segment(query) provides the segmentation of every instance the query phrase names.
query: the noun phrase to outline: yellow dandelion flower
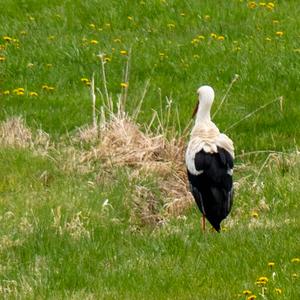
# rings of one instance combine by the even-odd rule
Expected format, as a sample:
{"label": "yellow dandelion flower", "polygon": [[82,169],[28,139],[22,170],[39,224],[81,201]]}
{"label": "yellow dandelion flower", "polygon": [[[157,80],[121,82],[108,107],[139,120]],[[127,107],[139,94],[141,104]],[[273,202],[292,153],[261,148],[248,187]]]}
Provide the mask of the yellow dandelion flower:
{"label": "yellow dandelion flower", "polygon": [[34,21],[36,19],[32,16],[30,16],[27,18],[31,21]]}
{"label": "yellow dandelion flower", "polygon": [[290,261],[293,263],[299,263],[300,262],[300,258],[296,257],[297,258],[294,258]]}
{"label": "yellow dandelion flower", "polygon": [[128,88],[129,84],[124,82],[123,82],[120,84],[122,88]]}
{"label": "yellow dandelion flower", "polygon": [[265,2],[259,2],[259,6],[262,6],[263,7],[267,5],[267,3]]}
{"label": "yellow dandelion flower", "polygon": [[6,90],[2,93],[5,95],[9,95],[10,93],[10,91],[8,90]]}
{"label": "yellow dandelion flower", "polygon": [[48,40],[54,40],[55,38],[55,36],[54,35],[50,35],[49,37],[48,35]]}
{"label": "yellow dandelion flower", "polygon": [[204,40],[205,38],[205,36],[201,35],[199,35],[196,37],[200,40]]}
{"label": "yellow dandelion flower", "polygon": [[276,295],[277,294],[279,295],[282,294],[282,289],[278,288],[275,288]]}
{"label": "yellow dandelion flower", "polygon": [[90,41],[90,45],[91,44],[95,45],[99,43],[98,41],[93,39],[93,40]]}
{"label": "yellow dandelion flower", "polygon": [[19,33],[22,35],[27,35],[27,32],[24,30]]}
{"label": "yellow dandelion flower", "polygon": [[217,38],[217,34],[216,33],[212,33],[210,34],[211,38],[217,39],[215,38]]}
{"label": "yellow dandelion flower", "polygon": [[24,91],[19,90],[19,91],[16,92],[16,95],[21,96],[25,95],[24,94]]}
{"label": "yellow dandelion flower", "polygon": [[43,90],[52,92],[52,90],[53,92],[55,88],[53,86],[49,86],[46,84],[45,83],[42,87]]}
{"label": "yellow dandelion flower", "polygon": [[110,23],[106,23],[105,26],[107,27],[111,27],[111,24]]}
{"label": "yellow dandelion flower", "polygon": [[247,296],[252,294],[253,293],[249,290],[245,290],[242,292],[244,293],[242,294]]}
{"label": "yellow dandelion flower", "polygon": [[2,62],[6,60],[7,59],[3,56],[0,56],[0,62]]}
{"label": "yellow dandelion flower", "polygon": [[46,65],[47,68],[52,68],[53,66],[53,65],[49,63],[47,64]]}
{"label": "yellow dandelion flower", "polygon": [[43,86],[42,84],[42,89],[44,90],[48,90],[48,85],[44,84]]}
{"label": "yellow dandelion flower", "polygon": [[33,63],[29,63],[28,62],[27,67],[30,68],[34,67],[34,64]]}
{"label": "yellow dandelion flower", "polygon": [[22,94],[23,93],[24,95],[25,89],[23,88],[17,88],[13,90],[13,93],[18,94],[18,93]]}
{"label": "yellow dandelion flower", "polygon": [[271,22],[273,22],[273,24],[278,24],[279,22],[280,21],[275,19]]}
{"label": "yellow dandelion flower", "polygon": [[211,16],[210,18],[210,15],[205,15],[204,18],[206,21],[210,20]]}
{"label": "yellow dandelion flower", "polygon": [[253,9],[257,7],[257,6],[256,2],[252,1],[250,2],[248,2],[248,8]]}
{"label": "yellow dandelion flower", "polygon": [[37,97],[38,95],[38,93],[36,92],[29,92],[29,96],[33,97]]}
{"label": "yellow dandelion flower", "polygon": [[265,40],[269,42],[273,40],[272,39],[268,37],[266,37]]}
{"label": "yellow dandelion flower", "polygon": [[271,2],[268,2],[266,7],[270,10],[273,10],[275,6],[275,3]]}
{"label": "yellow dandelion flower", "polygon": [[187,15],[183,12],[181,12],[180,15],[181,16],[183,17]]}
{"label": "yellow dandelion flower", "polygon": [[175,28],[175,24],[174,23],[171,23],[167,24],[167,27],[170,29],[174,29]]}
{"label": "yellow dandelion flower", "polygon": [[117,38],[113,40],[115,43],[121,43],[121,39],[119,38]]}
{"label": "yellow dandelion flower", "polygon": [[109,62],[113,59],[111,57],[107,57],[107,55],[104,59],[105,62]]}
{"label": "yellow dandelion flower", "polygon": [[285,33],[281,31],[277,31],[275,34],[279,37],[282,37],[284,34]]}
{"label": "yellow dandelion flower", "polygon": [[159,54],[160,57],[164,57],[165,55],[165,53],[161,52]]}
{"label": "yellow dandelion flower", "polygon": [[194,45],[196,45],[201,41],[199,39],[195,38],[190,42]]}
{"label": "yellow dandelion flower", "polygon": [[92,23],[90,25],[89,23],[89,27],[92,29],[95,29],[96,27],[96,25]]}
{"label": "yellow dandelion flower", "polygon": [[259,216],[257,212],[256,211],[252,211],[251,213],[251,217],[254,218],[258,218]]}
{"label": "yellow dandelion flower", "polygon": [[83,37],[82,40],[82,42],[87,42],[88,41],[86,37]]}
{"label": "yellow dandelion flower", "polygon": [[48,86],[48,91],[54,91],[55,88],[52,86]]}
{"label": "yellow dandelion flower", "polygon": [[120,53],[122,55],[127,55],[127,51],[125,50],[121,50]]}
{"label": "yellow dandelion flower", "polygon": [[268,278],[264,276],[260,277],[259,277],[256,282],[257,285],[261,286],[262,285],[266,285],[268,281]]}
{"label": "yellow dandelion flower", "polygon": [[194,54],[193,57],[196,59],[200,57],[198,54]]}
{"label": "yellow dandelion flower", "polygon": [[292,276],[293,279],[295,279],[299,277],[300,276],[296,273],[293,273]]}
{"label": "yellow dandelion flower", "polygon": [[248,297],[247,296],[247,300],[253,300],[257,298],[256,295],[252,295]]}
{"label": "yellow dandelion flower", "polygon": [[13,39],[11,37],[7,36],[3,36],[3,40],[6,42],[11,42]]}
{"label": "yellow dandelion flower", "polygon": [[275,265],[275,263],[273,262],[268,262],[268,267],[269,267],[273,268]]}
{"label": "yellow dandelion flower", "polygon": [[133,17],[131,16],[126,17],[129,19],[127,20],[133,21]]}
{"label": "yellow dandelion flower", "polygon": [[225,37],[221,35],[217,37],[217,40],[223,41],[225,38]]}
{"label": "yellow dandelion flower", "polygon": [[81,80],[80,78],[81,82],[85,83],[89,82],[89,79],[87,78],[81,78]]}

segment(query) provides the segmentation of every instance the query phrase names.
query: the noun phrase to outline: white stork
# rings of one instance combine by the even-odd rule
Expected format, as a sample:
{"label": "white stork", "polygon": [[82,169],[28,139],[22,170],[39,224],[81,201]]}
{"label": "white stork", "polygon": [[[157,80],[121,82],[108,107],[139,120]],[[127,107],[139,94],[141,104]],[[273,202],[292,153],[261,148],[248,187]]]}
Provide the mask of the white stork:
{"label": "white stork", "polygon": [[193,115],[196,115],[195,124],[191,132],[190,137],[185,156],[188,178],[190,185],[190,189],[202,214],[202,227],[205,231],[205,217],[209,222],[219,233],[221,221],[226,218],[230,211],[232,206],[233,196],[233,183],[232,178],[233,170],[234,148],[232,140],[224,134],[221,133],[217,127],[211,120],[210,112],[214,97],[214,90],[209,86],[201,86],[197,91],[199,99]]}

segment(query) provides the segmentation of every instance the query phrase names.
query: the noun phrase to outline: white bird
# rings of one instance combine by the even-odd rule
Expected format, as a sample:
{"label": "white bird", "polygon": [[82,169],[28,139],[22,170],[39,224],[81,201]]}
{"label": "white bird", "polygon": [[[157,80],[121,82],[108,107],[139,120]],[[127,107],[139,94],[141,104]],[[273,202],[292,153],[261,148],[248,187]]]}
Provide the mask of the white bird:
{"label": "white bird", "polygon": [[232,206],[233,196],[233,184],[232,177],[233,171],[234,149],[232,140],[224,134],[221,133],[217,127],[211,120],[210,112],[214,97],[214,90],[209,86],[201,86],[197,91],[199,98],[194,113],[196,116],[195,124],[191,132],[190,137],[185,156],[188,178],[190,185],[190,190],[194,197],[198,207],[202,214],[202,228],[205,229],[205,220],[206,218],[219,233],[221,221],[226,218],[230,211]]}

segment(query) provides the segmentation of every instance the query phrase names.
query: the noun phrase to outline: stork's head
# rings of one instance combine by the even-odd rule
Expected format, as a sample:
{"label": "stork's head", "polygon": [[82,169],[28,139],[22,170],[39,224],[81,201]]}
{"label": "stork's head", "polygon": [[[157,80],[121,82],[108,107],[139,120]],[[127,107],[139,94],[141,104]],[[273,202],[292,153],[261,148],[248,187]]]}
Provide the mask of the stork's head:
{"label": "stork's head", "polygon": [[202,87],[198,88],[197,93],[199,96],[199,101],[197,101],[197,104],[194,111],[193,116],[197,113],[199,106],[205,111],[207,110],[209,113],[213,102],[215,94],[213,88],[209,86],[205,85],[206,86],[200,86]]}

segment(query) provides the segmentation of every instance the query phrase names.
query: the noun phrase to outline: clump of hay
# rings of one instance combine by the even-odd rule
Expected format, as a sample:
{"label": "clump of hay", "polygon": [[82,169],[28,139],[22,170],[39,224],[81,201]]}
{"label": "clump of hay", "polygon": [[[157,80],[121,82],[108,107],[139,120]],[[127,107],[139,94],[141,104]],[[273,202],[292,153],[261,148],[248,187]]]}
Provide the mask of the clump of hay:
{"label": "clump of hay", "polygon": [[143,224],[149,224],[160,223],[165,217],[180,215],[193,201],[188,189],[184,159],[185,143],[182,137],[168,139],[164,134],[155,134],[148,130],[144,129],[135,121],[128,116],[119,114],[114,114],[108,122],[100,127],[96,130],[86,128],[84,133],[81,129],[80,134],[76,136],[77,142],[80,136],[85,138],[88,137],[88,141],[94,141],[91,132],[97,135],[98,143],[94,144],[89,150],[82,153],[79,160],[80,164],[90,163],[93,161],[100,161],[104,169],[110,169],[118,167],[128,167],[130,171],[130,177],[133,182],[137,181],[141,178],[155,178],[162,200],[161,202],[154,193],[148,188],[142,185],[138,184],[134,186],[133,201],[134,202],[133,209]]}
{"label": "clump of hay", "polygon": [[32,135],[31,131],[25,124],[25,123],[21,117],[13,117],[3,122],[1,122],[0,127],[0,145],[2,146],[9,147],[26,148],[31,146],[32,144]]}
{"label": "clump of hay", "polygon": [[33,134],[30,128],[27,127],[24,120],[20,117],[12,117],[0,123],[0,146],[4,147],[19,148],[30,148],[36,152],[40,155],[46,155],[50,146],[50,138],[48,134],[43,131],[39,129]]}

